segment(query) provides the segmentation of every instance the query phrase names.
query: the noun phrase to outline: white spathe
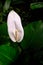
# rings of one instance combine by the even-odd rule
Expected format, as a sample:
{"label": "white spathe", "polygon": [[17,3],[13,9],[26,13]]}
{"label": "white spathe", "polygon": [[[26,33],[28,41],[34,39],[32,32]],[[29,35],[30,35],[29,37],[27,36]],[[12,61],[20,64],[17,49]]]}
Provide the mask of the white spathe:
{"label": "white spathe", "polygon": [[24,34],[24,30],[22,25],[20,16],[13,10],[11,11],[10,11],[8,15],[7,22],[8,32],[10,39],[14,42],[21,42],[23,40]]}

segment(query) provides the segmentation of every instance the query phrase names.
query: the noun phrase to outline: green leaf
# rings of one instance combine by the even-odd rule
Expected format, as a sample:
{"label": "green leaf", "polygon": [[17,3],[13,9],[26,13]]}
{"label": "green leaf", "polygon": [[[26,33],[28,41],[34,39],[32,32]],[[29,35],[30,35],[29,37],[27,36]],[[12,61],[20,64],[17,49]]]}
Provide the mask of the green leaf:
{"label": "green leaf", "polygon": [[16,45],[13,49],[13,47],[8,45],[9,44],[4,44],[6,45],[1,45],[0,48],[0,65],[2,64],[3,65],[9,65],[10,63],[15,61],[20,53],[19,52],[18,47]]}
{"label": "green leaf", "polygon": [[7,24],[5,23],[1,24],[0,25],[0,35],[6,35],[4,36],[8,35],[7,28]]}
{"label": "green leaf", "polygon": [[5,22],[4,24],[0,24],[0,44],[6,44],[4,43],[9,42],[9,38],[7,30],[7,24]]}
{"label": "green leaf", "polygon": [[25,2],[22,0],[13,0],[14,4],[18,4],[23,3]]}
{"label": "green leaf", "polygon": [[3,8],[3,12],[7,11],[8,10],[10,6],[11,0],[6,0]]}
{"label": "green leaf", "polygon": [[34,9],[43,8],[43,2],[38,2],[34,3],[32,3],[31,2],[30,7],[33,11]]}
{"label": "green leaf", "polygon": [[43,22],[41,21],[35,21],[29,24],[24,28],[24,34],[25,32],[24,37],[24,38],[22,42],[21,43],[22,48],[25,49],[30,47],[33,48],[39,48],[43,47]]}

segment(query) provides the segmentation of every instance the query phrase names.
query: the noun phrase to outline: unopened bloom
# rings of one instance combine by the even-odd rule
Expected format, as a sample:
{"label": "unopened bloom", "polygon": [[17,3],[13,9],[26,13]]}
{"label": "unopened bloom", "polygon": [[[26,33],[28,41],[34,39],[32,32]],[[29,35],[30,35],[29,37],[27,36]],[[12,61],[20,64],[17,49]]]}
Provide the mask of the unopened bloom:
{"label": "unopened bloom", "polygon": [[10,39],[14,42],[21,42],[23,40],[24,34],[24,30],[22,25],[20,16],[14,11],[12,11],[14,10],[10,11],[8,15],[7,22],[8,32]]}

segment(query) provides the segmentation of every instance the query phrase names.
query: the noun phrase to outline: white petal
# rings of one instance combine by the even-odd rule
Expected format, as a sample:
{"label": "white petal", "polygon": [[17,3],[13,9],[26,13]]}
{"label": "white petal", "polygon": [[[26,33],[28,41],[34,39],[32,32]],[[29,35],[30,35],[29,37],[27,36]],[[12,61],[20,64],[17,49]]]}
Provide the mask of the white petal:
{"label": "white petal", "polygon": [[[7,22],[8,32],[10,39],[14,42],[21,42],[23,39],[24,35],[24,31],[22,25],[20,16],[14,11],[13,10],[9,12],[11,13],[8,14]],[[18,31],[17,32],[18,40],[15,39],[15,35],[16,37],[15,32],[17,29]]]}

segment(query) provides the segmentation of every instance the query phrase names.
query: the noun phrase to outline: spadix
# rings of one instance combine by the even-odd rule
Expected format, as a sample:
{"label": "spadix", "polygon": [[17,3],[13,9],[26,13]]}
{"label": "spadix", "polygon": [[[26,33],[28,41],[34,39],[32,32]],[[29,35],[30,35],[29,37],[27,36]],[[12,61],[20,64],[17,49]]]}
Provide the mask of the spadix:
{"label": "spadix", "polygon": [[14,42],[21,42],[23,39],[24,35],[24,31],[22,25],[20,16],[14,11],[12,11],[14,10],[10,11],[8,15],[7,22],[8,32],[10,39]]}

